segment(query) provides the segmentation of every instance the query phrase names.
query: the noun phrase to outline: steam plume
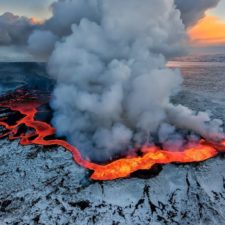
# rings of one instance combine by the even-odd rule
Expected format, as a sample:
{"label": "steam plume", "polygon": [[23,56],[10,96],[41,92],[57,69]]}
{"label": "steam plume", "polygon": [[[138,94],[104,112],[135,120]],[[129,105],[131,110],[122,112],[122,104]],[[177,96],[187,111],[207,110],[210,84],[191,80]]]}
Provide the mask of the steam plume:
{"label": "steam plume", "polygon": [[[79,24],[82,19],[85,18],[90,20],[94,19],[95,21],[100,20],[98,9],[98,3],[94,3],[97,1],[89,1],[86,5],[86,1],[72,0],[58,0],[51,5],[52,17],[51,17],[42,23],[36,24],[29,18],[17,16],[11,13],[6,13],[0,16],[0,45],[5,46],[13,46],[20,47],[28,44],[28,51],[38,58],[47,59],[51,54],[57,41],[72,34],[72,24]],[[205,15],[205,11],[208,9],[216,6],[219,0],[175,0],[175,7],[179,10],[182,21],[186,27],[193,25],[201,18]]]}
{"label": "steam plume", "polygon": [[[100,16],[99,9],[97,1],[90,1],[68,0],[58,0],[51,5],[52,13],[52,17],[47,20],[38,28],[42,31],[47,31],[58,38],[52,38],[52,43],[49,42],[50,40],[48,36],[48,39],[49,46],[54,46],[56,41],[72,34],[72,24],[79,24],[82,19],[85,18],[91,21],[100,21]],[[180,16],[183,23],[186,27],[193,25],[200,19],[205,15],[205,11],[210,8],[215,7],[220,0],[175,0],[174,6],[180,11]],[[42,47],[39,53],[36,47],[36,51],[32,51],[33,47],[35,43],[29,43],[29,48],[31,51],[31,53],[39,57],[43,55],[45,56],[50,55],[51,52],[49,50],[53,48],[47,48],[47,51],[43,54]],[[33,39],[44,39],[46,34],[44,32],[42,38],[40,33],[35,33],[31,35]],[[150,11],[148,16],[151,16]],[[154,5],[150,6],[154,8]]]}
{"label": "steam plume", "polygon": [[50,31],[40,30],[36,30],[29,36],[28,43],[28,48],[30,52],[31,53],[37,57],[40,58],[45,59],[49,58],[48,57],[52,52],[54,48],[55,43],[58,39],[59,38]]}
{"label": "steam plume", "polygon": [[[110,0],[106,1],[100,0],[75,0],[73,1],[59,1],[55,6],[56,14],[60,14],[57,10],[62,11],[56,7],[59,3],[64,9],[68,8],[68,23],[74,22],[71,28],[71,35],[66,28],[62,34],[67,36],[64,40],[56,45],[49,62],[49,73],[57,79],[58,85],[55,90],[52,106],[55,111],[53,123],[57,129],[58,134],[67,136],[72,143],[83,149],[83,153],[97,160],[108,159],[115,154],[119,153],[125,149],[145,143],[149,143],[156,133],[166,135],[168,126],[189,129],[210,138],[210,117],[203,113],[196,114],[183,106],[175,106],[170,103],[170,97],[178,91],[182,80],[179,71],[165,68],[166,59],[172,56],[182,54],[185,50],[186,33],[184,25],[180,17],[180,13],[172,0],[145,0],[141,1],[135,0]],[[213,121],[213,134],[220,132],[220,122]],[[77,15],[70,14],[72,3],[76,9]],[[60,35],[62,31],[60,27],[56,32]],[[176,115],[181,115],[177,120]],[[164,122],[167,126],[161,126]],[[177,129],[172,130],[173,134]]]}
{"label": "steam plume", "polygon": [[[80,148],[83,153],[96,160],[107,160],[115,154],[121,153],[125,150],[150,142],[156,135],[160,143],[171,146],[170,140],[176,140],[177,148],[183,145],[182,134],[178,133],[177,129],[187,129],[207,138],[214,139],[223,137],[221,126],[222,122],[218,120],[211,120],[210,116],[203,112],[198,113],[180,105],[176,106],[170,103],[170,97],[179,91],[182,80],[179,71],[166,68],[166,62],[171,57],[185,54],[187,43],[186,28],[197,22],[204,14],[207,9],[216,5],[218,0],[201,0],[195,1],[173,0],[59,0],[52,5],[53,16],[42,24],[33,26],[28,19],[15,17],[11,14],[7,14],[0,17],[0,29],[4,31],[0,36],[0,44],[9,45],[23,45],[27,43],[30,52],[40,58],[46,58],[50,57],[48,66],[50,75],[54,77],[58,83],[53,95],[52,106],[55,112],[53,122],[59,135],[65,135],[69,141]],[[21,24],[19,34],[13,32],[14,28],[17,23]],[[5,22],[5,18],[10,18],[11,23]],[[190,138],[196,137],[192,134]]]}

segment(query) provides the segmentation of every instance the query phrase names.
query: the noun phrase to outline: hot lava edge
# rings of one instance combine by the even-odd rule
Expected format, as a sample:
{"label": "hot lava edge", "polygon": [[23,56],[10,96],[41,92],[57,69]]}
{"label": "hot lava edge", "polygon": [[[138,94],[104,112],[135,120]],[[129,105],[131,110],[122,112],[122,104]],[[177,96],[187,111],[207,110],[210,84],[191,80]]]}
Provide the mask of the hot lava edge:
{"label": "hot lava edge", "polygon": [[[55,138],[56,130],[49,123],[41,121],[35,119],[36,114],[41,112],[37,109],[49,101],[49,96],[45,94],[33,91],[34,92],[16,91],[17,92],[2,97],[0,100],[0,107],[3,109],[8,109],[14,112],[19,112],[22,116],[18,118],[13,124],[9,124],[7,115],[1,118],[0,119],[0,125],[4,127],[5,131],[0,136],[0,138],[7,138],[10,140],[14,140],[19,139],[21,145],[37,145],[50,146],[55,145],[64,147],[73,154],[73,157],[76,163],[83,167],[92,171],[91,179],[96,180],[111,180],[128,177],[135,172],[141,170],[149,170],[158,164],[181,163],[186,163],[201,162],[216,156],[221,152],[225,152],[225,140],[218,143],[210,142],[206,140],[202,139],[196,144],[191,143],[187,144],[182,151],[170,151],[154,145],[150,146],[143,146],[140,151],[143,156],[127,156],[103,165],[98,164],[82,158],[80,151],[75,147],[68,143],[67,141]],[[21,126],[25,126],[30,129],[29,132],[18,132]]]}

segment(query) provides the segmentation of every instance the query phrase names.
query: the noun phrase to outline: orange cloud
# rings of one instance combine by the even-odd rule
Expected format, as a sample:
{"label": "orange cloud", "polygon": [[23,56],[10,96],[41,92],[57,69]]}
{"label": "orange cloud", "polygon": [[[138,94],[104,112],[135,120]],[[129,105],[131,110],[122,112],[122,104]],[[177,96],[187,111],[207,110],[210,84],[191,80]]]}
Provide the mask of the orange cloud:
{"label": "orange cloud", "polygon": [[209,15],[207,15],[207,16],[199,21],[197,25],[190,29],[189,30],[188,32],[190,37],[191,43],[194,45],[216,45],[225,44],[225,22],[221,21],[218,17]]}
{"label": "orange cloud", "polygon": [[31,19],[30,17],[30,22],[35,25],[39,25],[43,23],[44,22],[38,19],[39,18],[32,17]]}

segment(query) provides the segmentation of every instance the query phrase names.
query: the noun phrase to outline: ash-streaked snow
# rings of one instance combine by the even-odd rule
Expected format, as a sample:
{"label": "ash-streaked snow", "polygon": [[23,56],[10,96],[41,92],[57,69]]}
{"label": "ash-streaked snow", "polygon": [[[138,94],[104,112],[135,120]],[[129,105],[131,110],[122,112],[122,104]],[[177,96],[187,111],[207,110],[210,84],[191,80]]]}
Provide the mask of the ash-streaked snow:
{"label": "ash-streaked snow", "polygon": [[25,147],[19,146],[17,142],[1,141],[1,147],[0,158],[1,162],[0,193],[1,198],[0,225],[13,224],[23,225],[27,224],[31,225],[36,224],[60,224],[90,225],[94,224],[103,225],[119,224],[123,225],[154,224],[166,224],[170,225],[177,224],[219,224],[224,224],[225,220],[224,216],[225,212],[225,176],[224,178],[225,165],[223,157],[219,157],[197,165],[193,164],[189,165],[167,165],[158,176],[151,179],[144,180],[135,178],[106,182],[93,182],[88,180],[88,175],[84,170],[73,163],[71,154],[60,148],[54,148],[48,149],[41,147],[29,146]]}

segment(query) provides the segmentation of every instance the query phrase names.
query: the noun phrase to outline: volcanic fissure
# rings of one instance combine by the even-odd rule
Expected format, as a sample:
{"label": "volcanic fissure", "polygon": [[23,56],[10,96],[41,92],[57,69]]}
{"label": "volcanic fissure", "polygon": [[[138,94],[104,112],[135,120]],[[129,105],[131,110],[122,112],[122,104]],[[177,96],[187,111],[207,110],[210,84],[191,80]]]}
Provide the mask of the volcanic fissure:
{"label": "volcanic fissure", "polygon": [[[89,160],[83,158],[79,150],[75,147],[64,140],[55,138],[55,128],[50,123],[39,120],[35,118],[37,114],[42,114],[40,109],[43,104],[47,103],[48,99],[45,94],[44,98],[40,98],[40,93],[34,92],[17,91],[14,93],[1,97],[0,102],[1,112],[0,125],[4,128],[1,133],[0,138],[7,138],[10,140],[14,140],[19,139],[21,145],[26,145],[61,146],[71,152],[76,163],[85,168],[94,171],[90,178],[94,180],[111,180],[128,177],[133,173],[140,170],[150,170],[155,164],[186,163],[199,162],[204,161],[213,157],[225,150],[225,140],[218,143],[211,143],[206,140],[202,139],[197,143],[189,143],[180,151],[173,151],[160,148],[155,145],[149,146],[143,146],[141,149],[142,155],[138,156],[130,156],[129,154],[124,158],[118,159],[106,164],[100,164],[94,163]],[[7,110],[13,112],[13,121],[9,119],[9,112],[7,115]]]}

